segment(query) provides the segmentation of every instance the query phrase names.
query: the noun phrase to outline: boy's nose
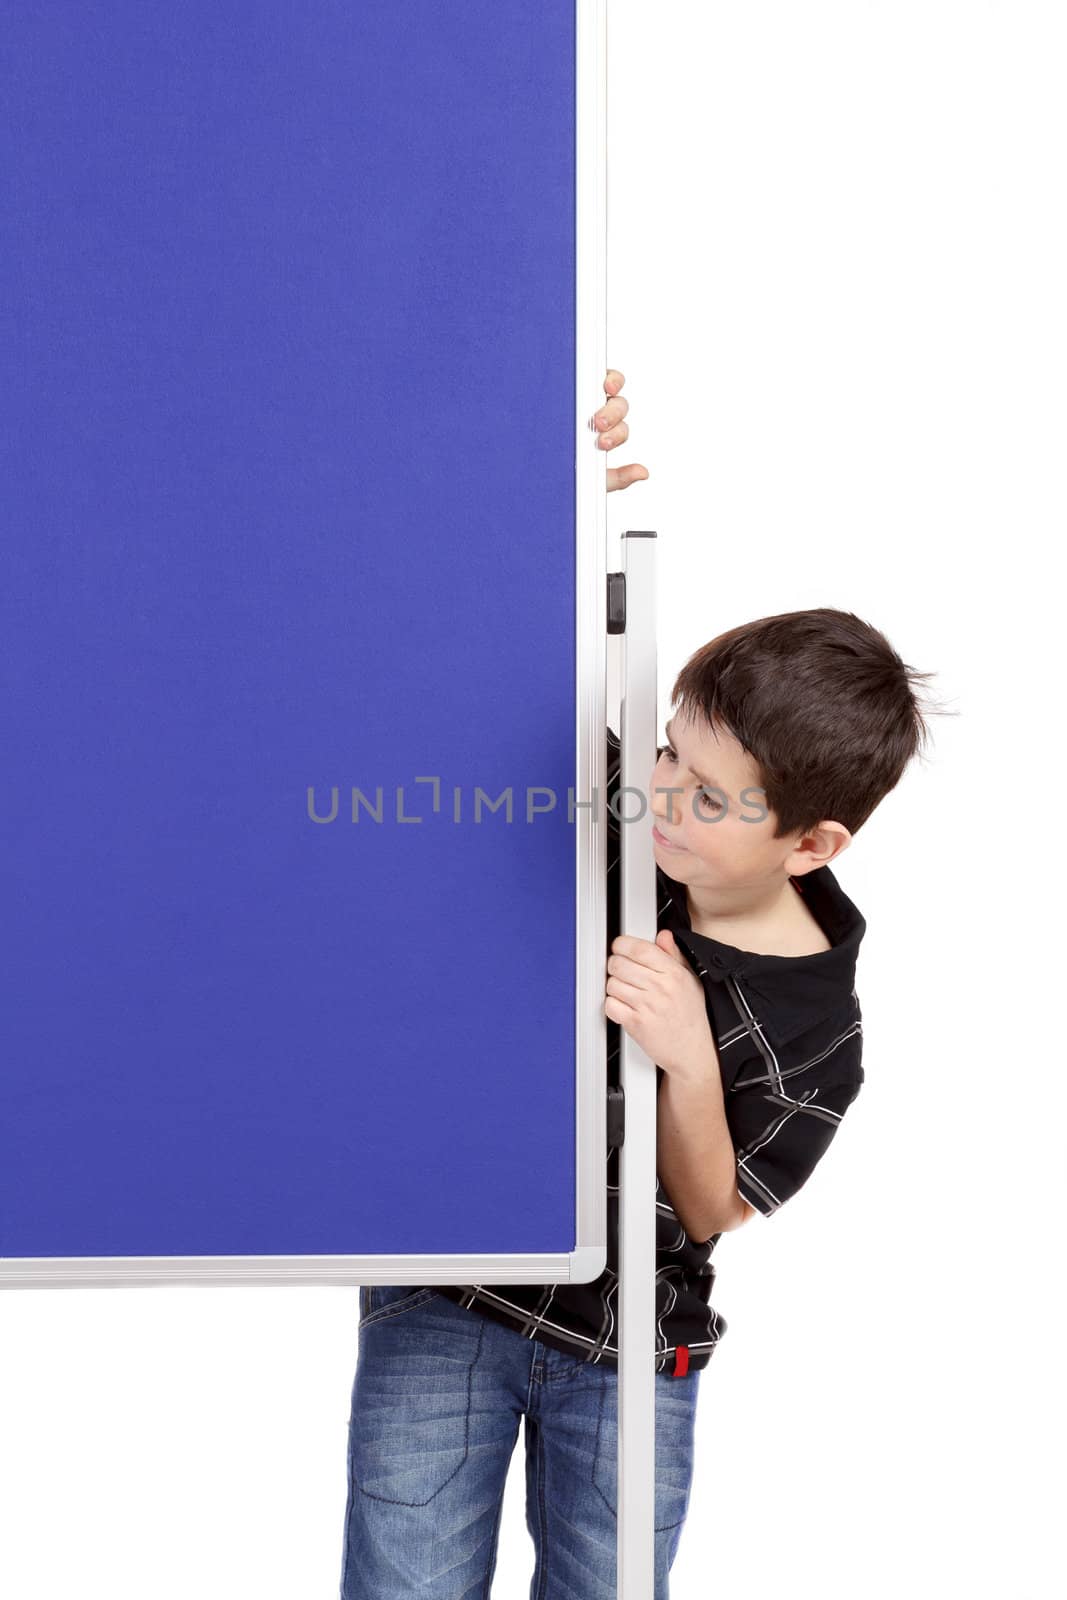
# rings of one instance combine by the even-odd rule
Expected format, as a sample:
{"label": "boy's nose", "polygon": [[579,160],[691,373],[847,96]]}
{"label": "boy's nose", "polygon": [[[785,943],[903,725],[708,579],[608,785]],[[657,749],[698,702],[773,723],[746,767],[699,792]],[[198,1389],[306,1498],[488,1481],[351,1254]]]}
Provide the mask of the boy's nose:
{"label": "boy's nose", "polygon": [[666,821],[669,827],[674,827],[674,819],[673,806],[677,799],[677,796],[654,792],[651,807],[653,815],[658,819]]}

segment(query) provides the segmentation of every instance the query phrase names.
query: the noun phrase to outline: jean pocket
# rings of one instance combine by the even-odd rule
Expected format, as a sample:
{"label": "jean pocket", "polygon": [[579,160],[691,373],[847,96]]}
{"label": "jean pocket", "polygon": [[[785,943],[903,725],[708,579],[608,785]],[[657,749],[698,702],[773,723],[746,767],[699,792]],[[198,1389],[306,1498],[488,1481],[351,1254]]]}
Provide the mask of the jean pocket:
{"label": "jean pocket", "polygon": [[421,1507],[437,1497],[465,1466],[468,1458],[473,1373],[482,1342],[482,1326],[468,1327],[450,1315],[450,1303],[444,1302],[445,1316],[434,1307],[432,1288],[413,1289],[376,1288],[369,1323],[369,1337],[360,1340],[349,1425],[349,1460],[352,1485],[366,1498],[395,1505]]}
{"label": "jean pocket", "polygon": [[432,1288],[406,1285],[374,1285],[360,1287],[359,1310],[361,1328],[371,1325],[386,1316],[397,1315],[427,1301],[433,1294]]}
{"label": "jean pocket", "polygon": [[[679,1380],[660,1373],[655,1376],[655,1434],[654,1529],[659,1532],[680,1527],[687,1515],[693,1469],[695,1409],[700,1371]],[[613,1515],[617,1515],[618,1433],[617,1378],[603,1384],[600,1392],[593,1466],[593,1485]]]}

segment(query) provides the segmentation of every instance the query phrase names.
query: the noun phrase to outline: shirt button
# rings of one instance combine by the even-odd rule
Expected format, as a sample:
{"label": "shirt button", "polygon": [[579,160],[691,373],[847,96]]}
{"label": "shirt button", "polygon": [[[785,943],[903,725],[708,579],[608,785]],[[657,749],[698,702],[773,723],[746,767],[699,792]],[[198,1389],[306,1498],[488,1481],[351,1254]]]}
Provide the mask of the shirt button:
{"label": "shirt button", "polygon": [[719,968],[726,966],[725,959],[716,954],[713,954],[712,959],[713,964]]}

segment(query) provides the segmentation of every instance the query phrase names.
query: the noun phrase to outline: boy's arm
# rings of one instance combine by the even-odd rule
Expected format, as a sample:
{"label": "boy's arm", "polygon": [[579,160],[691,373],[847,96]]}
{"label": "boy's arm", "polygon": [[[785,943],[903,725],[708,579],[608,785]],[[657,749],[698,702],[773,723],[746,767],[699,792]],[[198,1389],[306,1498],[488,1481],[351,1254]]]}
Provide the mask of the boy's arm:
{"label": "boy's arm", "polygon": [[702,1069],[697,1063],[689,1074],[664,1073],[657,1095],[657,1173],[684,1228],[691,1238],[703,1242],[715,1234],[742,1226],[754,1210],[737,1191],[736,1154],[726,1117],[723,1090],[717,1055],[711,1054]]}
{"label": "boy's arm", "polygon": [[825,1018],[811,1030],[790,1042],[790,1054],[799,1058],[797,1066],[782,1067],[782,1082],[772,1083],[761,1062],[753,1062],[725,1096],[718,1072],[710,1072],[711,1061],[686,1063],[684,1071],[664,1076],[658,1091],[657,1167],[675,1210],[690,1236],[699,1240],[739,1227],[757,1210],[766,1217],[774,1214],[803,1186],[827,1150],[864,1081],[859,1006],[854,994],[844,1009]]}

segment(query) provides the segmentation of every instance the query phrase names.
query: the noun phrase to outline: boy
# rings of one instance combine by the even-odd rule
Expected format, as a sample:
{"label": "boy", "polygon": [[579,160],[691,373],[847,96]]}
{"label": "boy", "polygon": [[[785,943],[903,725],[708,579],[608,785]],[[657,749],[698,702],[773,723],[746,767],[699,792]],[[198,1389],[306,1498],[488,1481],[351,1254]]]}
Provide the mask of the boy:
{"label": "boy", "polygon": [[[798,1191],[821,1158],[863,1081],[855,960],[866,925],[828,866],[900,777],[926,734],[909,669],[879,632],[850,613],[824,609],[765,618],[721,635],[690,657],[673,687],[673,714],[650,784],[660,930],[654,943],[618,934],[619,827],[610,802],[618,787],[619,743],[609,729],[609,946],[605,1006],[609,1038],[609,1083],[617,1086],[620,1027],[632,1035],[657,1065],[657,1186],[655,1594],[664,1600],[688,1506],[698,1381],[727,1326],[710,1304],[715,1243],[758,1210],[768,1217]],[[602,1277],[590,1284],[375,1286],[360,1290],[360,1351],[352,1395],[342,1600],[452,1600],[490,1593],[504,1488],[521,1416],[526,1428],[527,1523],[537,1552],[532,1594],[616,1600],[618,1151],[608,1151],[608,1256]],[[627,437],[621,374],[609,372],[599,424],[610,449]],[[609,474],[609,489],[625,487],[646,469],[632,466]]]}

